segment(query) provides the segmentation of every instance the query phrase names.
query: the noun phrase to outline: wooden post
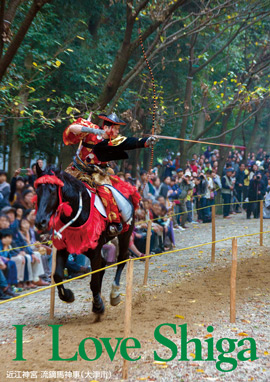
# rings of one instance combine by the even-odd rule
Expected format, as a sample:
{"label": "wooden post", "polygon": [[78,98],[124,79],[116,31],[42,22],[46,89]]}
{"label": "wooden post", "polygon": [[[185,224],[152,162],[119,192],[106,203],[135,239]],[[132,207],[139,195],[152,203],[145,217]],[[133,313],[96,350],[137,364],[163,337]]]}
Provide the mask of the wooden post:
{"label": "wooden post", "polygon": [[[124,330],[124,338],[126,338],[130,337],[131,325],[132,302],[132,294],[133,272],[133,265],[134,261],[130,260],[127,265],[126,282],[126,292],[125,309]],[[124,359],[123,361],[122,378],[127,380],[128,376],[128,361]]]}
{"label": "wooden post", "polygon": [[[55,287],[53,287],[51,288],[50,303],[50,317],[51,319],[54,318],[55,297]],[[55,284],[53,276],[55,271],[56,265],[56,256],[57,250],[53,245],[52,260],[52,264],[51,281],[51,285]]]}
{"label": "wooden post", "polygon": [[[148,222],[147,232],[146,243],[145,255],[149,255],[150,251],[151,232],[152,221],[150,220]],[[149,262],[150,258],[146,258],[145,264],[145,268],[144,275],[143,285],[147,285],[148,276],[149,266]],[[149,214],[148,217],[149,218]]]}
{"label": "wooden post", "polygon": [[212,245],[211,258],[211,262],[214,263],[215,261],[215,243],[214,243],[216,239],[216,235],[215,218],[215,205],[212,205]]}
{"label": "wooden post", "polygon": [[231,270],[230,289],[230,321],[231,323],[235,323],[236,315],[236,281],[237,261],[237,239],[233,237],[232,242],[232,265]]}
{"label": "wooden post", "polygon": [[263,246],[263,232],[262,234],[263,230],[263,200],[260,200],[260,246]]}

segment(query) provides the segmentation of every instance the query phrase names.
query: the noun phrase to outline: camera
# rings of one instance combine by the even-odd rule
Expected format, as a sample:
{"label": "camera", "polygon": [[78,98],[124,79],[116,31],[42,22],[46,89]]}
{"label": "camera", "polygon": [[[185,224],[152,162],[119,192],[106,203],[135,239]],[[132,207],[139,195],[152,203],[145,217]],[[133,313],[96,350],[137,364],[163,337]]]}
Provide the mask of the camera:
{"label": "camera", "polygon": [[260,174],[259,176],[258,174],[256,177],[256,180],[260,180],[261,178]]}
{"label": "camera", "polygon": [[202,180],[204,180],[204,176],[202,175],[201,175],[198,177]]}

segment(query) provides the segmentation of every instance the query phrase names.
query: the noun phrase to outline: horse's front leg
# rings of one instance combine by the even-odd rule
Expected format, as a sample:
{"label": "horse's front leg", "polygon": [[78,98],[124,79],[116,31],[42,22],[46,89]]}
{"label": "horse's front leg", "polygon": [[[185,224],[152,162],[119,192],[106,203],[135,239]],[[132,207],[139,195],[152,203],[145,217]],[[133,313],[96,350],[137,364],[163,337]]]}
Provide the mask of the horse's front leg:
{"label": "horse's front leg", "polygon": [[[91,275],[91,279],[90,286],[92,292],[93,298],[92,308],[92,312],[99,315],[104,313],[105,309],[105,307],[103,301],[101,297],[101,289],[102,279],[104,272],[105,271],[101,271]],[[91,256],[91,267],[92,271],[96,270],[101,269],[104,264],[102,264],[101,253],[99,252]]]}
{"label": "horse's front leg", "polygon": [[[56,254],[56,266],[55,271],[53,276],[56,284],[63,281],[64,275],[64,268],[65,268],[68,256],[68,252],[64,249],[62,250],[58,250]],[[58,286],[57,286],[59,298],[63,301],[67,302],[68,303],[72,303],[75,299],[73,292],[69,289],[66,289],[63,284]]]}

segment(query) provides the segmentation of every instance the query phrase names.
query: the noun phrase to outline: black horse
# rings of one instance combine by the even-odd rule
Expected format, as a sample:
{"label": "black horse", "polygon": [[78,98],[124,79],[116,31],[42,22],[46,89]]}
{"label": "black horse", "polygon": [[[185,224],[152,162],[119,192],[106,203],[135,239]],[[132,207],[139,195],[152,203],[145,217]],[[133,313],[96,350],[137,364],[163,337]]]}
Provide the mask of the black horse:
{"label": "black horse", "polygon": [[[59,170],[48,169],[43,172],[37,164],[37,174],[38,178],[45,175],[53,176],[53,180],[57,178],[64,184],[61,190],[63,202],[68,202],[72,208],[72,212],[70,216],[61,215],[61,221],[65,224],[75,217],[78,210],[80,195],[82,200],[83,207],[81,213],[71,227],[80,227],[88,220],[90,208],[90,197],[86,187],[83,183],[67,173]],[[37,212],[35,225],[40,230],[45,232],[48,228],[50,219],[55,215],[59,204],[59,185],[48,183],[37,185],[36,189],[37,197]],[[93,295],[93,300],[92,311],[97,314],[103,314],[105,309],[101,296],[101,289],[103,276],[105,271],[101,271],[91,275],[90,287]],[[97,270],[106,266],[106,262],[101,254],[101,247],[113,237],[107,235],[105,230],[99,238],[98,244],[94,250],[90,249],[82,253],[90,259],[92,271]],[[64,270],[69,253],[65,248],[57,251],[56,260],[56,268],[53,276],[56,283],[63,282]],[[118,262],[128,259],[128,250],[129,242],[134,226],[134,215],[128,231],[119,235],[119,251]],[[121,274],[125,264],[124,263],[117,266],[116,274],[114,280],[110,296],[110,303],[114,306],[120,303],[120,296],[119,287]],[[60,299],[68,303],[72,303],[75,299],[73,292],[62,285],[58,287],[58,294]]]}

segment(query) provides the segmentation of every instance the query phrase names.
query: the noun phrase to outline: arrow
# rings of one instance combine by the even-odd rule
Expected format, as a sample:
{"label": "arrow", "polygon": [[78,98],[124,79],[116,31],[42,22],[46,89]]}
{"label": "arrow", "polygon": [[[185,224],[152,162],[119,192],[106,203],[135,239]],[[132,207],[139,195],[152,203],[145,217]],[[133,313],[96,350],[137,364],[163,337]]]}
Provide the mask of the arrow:
{"label": "arrow", "polygon": [[[203,141],[192,140],[180,138],[173,137],[167,136],[156,135],[154,136],[160,139],[173,140],[174,140],[190,142],[202,144],[213,145],[227,147],[243,149],[243,150],[247,148],[245,146],[241,146],[226,144],[218,143]],[[151,136],[151,134],[145,134],[143,135],[150,136]]]}

